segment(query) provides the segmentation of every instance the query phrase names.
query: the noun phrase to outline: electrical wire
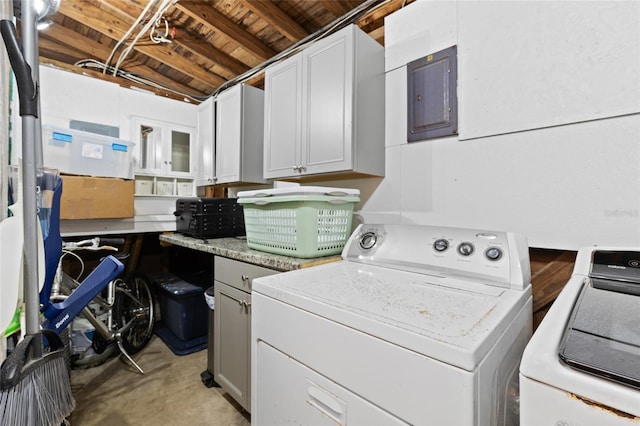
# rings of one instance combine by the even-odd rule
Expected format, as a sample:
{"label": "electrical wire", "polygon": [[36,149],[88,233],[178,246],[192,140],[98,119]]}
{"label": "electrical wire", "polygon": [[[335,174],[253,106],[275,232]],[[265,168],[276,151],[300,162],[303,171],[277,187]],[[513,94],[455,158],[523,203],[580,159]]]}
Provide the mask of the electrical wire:
{"label": "electrical wire", "polygon": [[117,43],[111,52],[105,63],[110,66],[111,61],[116,52],[120,47],[128,38],[130,36],[134,29],[139,23],[147,13],[153,4],[157,2],[157,0],[149,0],[149,1],[143,10],[134,23],[125,34]]}
{"label": "electrical wire", "polygon": [[[204,96],[189,94],[167,86],[163,85],[152,80],[151,79],[142,77],[133,73],[127,72],[121,69],[116,71],[116,77],[120,77],[136,83],[179,95],[197,102],[201,102],[207,99],[210,96]],[[104,73],[113,74],[114,70],[114,67],[110,67],[103,63],[93,59],[86,59],[77,62],[73,65],[83,68],[96,68]]]}
{"label": "electrical wire", "polygon": [[157,35],[159,36],[154,36],[154,28],[149,33],[150,39],[153,43],[157,44],[164,43],[171,43],[171,40],[166,37],[169,35],[169,27],[168,22],[166,18],[162,17],[157,20],[155,24],[155,29],[159,28],[161,24],[161,20],[164,21],[165,32],[162,34]]}
{"label": "electrical wire", "polygon": [[179,0],[162,0],[162,2],[153,16],[146,25],[145,24],[125,50],[126,51],[122,52],[115,66],[114,75],[122,63],[133,49],[135,45],[142,36],[154,26],[157,20],[162,18],[163,14]]}

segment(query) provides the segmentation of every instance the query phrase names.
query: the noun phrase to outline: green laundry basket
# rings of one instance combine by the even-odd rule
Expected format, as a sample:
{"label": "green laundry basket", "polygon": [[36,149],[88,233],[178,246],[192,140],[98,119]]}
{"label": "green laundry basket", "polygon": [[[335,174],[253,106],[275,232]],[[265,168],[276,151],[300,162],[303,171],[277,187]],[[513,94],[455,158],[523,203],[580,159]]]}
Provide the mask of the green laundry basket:
{"label": "green laundry basket", "polygon": [[238,192],[238,203],[243,205],[247,243],[250,248],[272,253],[301,258],[312,258],[340,254],[351,233],[353,210],[355,205],[359,200],[359,191],[351,189],[316,187],[293,187],[262,191]]}

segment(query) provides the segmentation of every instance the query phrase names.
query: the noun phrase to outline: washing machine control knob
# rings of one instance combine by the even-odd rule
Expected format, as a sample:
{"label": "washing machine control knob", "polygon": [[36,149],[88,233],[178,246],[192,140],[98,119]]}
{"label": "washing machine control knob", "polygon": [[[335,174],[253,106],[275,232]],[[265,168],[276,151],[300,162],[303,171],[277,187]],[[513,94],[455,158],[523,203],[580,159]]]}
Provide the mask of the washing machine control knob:
{"label": "washing machine control knob", "polygon": [[373,232],[366,232],[360,237],[360,241],[359,243],[362,249],[368,250],[374,247],[377,241],[377,235]]}
{"label": "washing machine control knob", "polygon": [[458,245],[457,250],[459,254],[466,257],[466,256],[470,256],[474,251],[474,247],[472,243],[468,242],[463,242]]}
{"label": "washing machine control knob", "polygon": [[485,256],[488,260],[492,261],[496,261],[500,260],[503,255],[503,253],[501,249],[497,247],[489,247],[485,252]]}
{"label": "washing machine control knob", "polygon": [[443,252],[447,250],[449,246],[449,244],[448,240],[444,239],[439,239],[434,242],[433,247],[435,251],[439,252]]}

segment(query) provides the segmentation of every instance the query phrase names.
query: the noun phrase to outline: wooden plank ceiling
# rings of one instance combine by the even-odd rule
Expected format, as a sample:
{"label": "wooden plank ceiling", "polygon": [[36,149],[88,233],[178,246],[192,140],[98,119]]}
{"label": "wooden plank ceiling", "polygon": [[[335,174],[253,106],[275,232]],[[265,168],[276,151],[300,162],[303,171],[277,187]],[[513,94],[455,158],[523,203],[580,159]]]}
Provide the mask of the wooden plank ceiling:
{"label": "wooden plank ceiling", "polygon": [[[59,10],[49,18],[53,25],[39,32],[40,61],[80,73],[117,82],[122,86],[143,88],[159,95],[196,102],[201,101],[215,92],[241,80],[261,88],[263,80],[262,68],[271,61],[283,57],[295,47],[313,38],[319,32],[333,26],[354,22],[380,43],[384,45],[384,17],[414,0],[148,0],[61,0]],[[164,4],[166,8],[163,13],[158,13]]]}

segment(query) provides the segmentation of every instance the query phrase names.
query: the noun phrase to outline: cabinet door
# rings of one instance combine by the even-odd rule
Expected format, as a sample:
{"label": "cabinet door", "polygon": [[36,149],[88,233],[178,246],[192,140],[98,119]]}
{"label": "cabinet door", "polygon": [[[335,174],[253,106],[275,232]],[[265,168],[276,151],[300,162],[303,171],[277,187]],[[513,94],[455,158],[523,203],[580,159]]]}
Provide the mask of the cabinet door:
{"label": "cabinet door", "polygon": [[251,300],[250,294],[238,290],[219,281],[215,281],[214,338],[214,379],[244,408],[250,412],[250,354],[251,320],[250,308]]}
{"label": "cabinet door", "polygon": [[141,118],[133,118],[133,129],[134,141],[136,145],[134,149],[134,155],[135,171],[138,172],[156,174],[164,172],[163,135],[165,130],[162,123],[154,120]]}
{"label": "cabinet door", "polygon": [[133,118],[133,133],[136,143],[134,160],[136,172],[164,176],[193,177],[192,146],[195,140],[195,129],[170,123],[139,117]]}
{"label": "cabinet door", "polygon": [[265,105],[264,128],[264,178],[274,178],[300,175],[296,167],[300,164],[299,142],[302,134],[301,125],[302,68],[299,54],[265,70]]}
{"label": "cabinet door", "polygon": [[167,172],[173,175],[178,175],[191,176],[193,173],[193,164],[192,160],[193,144],[195,140],[195,129],[175,126],[171,126],[166,129],[168,134],[166,158]]}
{"label": "cabinet door", "polygon": [[303,52],[303,74],[305,78],[302,111],[303,134],[301,151],[302,157],[303,173],[322,173],[352,169],[352,137],[354,52],[353,29],[347,28],[311,46]]}
{"label": "cabinet door", "polygon": [[242,85],[237,85],[220,94],[217,98],[216,113],[216,183],[236,182],[240,181],[241,137],[242,139]]}
{"label": "cabinet door", "polygon": [[198,152],[196,174],[196,186],[202,186],[211,185],[215,182],[213,181],[214,173],[214,121],[215,115],[214,111],[215,105],[213,98],[209,98],[198,106],[197,113],[197,147],[196,152]]}

